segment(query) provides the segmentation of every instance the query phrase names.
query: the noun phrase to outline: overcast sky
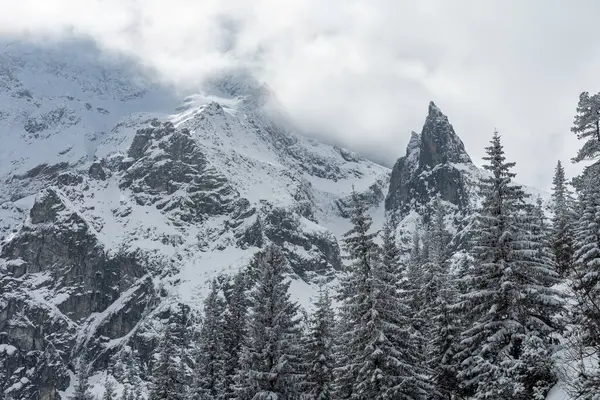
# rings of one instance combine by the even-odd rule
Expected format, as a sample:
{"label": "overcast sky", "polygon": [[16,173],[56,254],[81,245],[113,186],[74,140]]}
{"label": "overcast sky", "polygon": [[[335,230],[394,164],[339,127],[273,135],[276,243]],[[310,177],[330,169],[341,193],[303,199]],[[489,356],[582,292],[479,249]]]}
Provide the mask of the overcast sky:
{"label": "overcast sky", "polygon": [[135,56],[146,65],[157,69],[163,79],[185,90],[194,89],[205,75],[231,66],[247,66],[268,83],[293,119],[303,128],[390,163],[404,153],[410,130],[420,131],[431,99],[447,114],[475,162],[480,164],[483,151],[495,127],[502,133],[508,157],[516,162],[520,182],[548,189],[556,160],[563,160],[572,174],[579,169],[568,162],[580,145],[569,130],[580,91],[600,91],[600,37],[598,28],[599,2],[595,0],[362,0],[4,0],[0,17],[0,35],[52,36],[76,35],[93,37],[102,47]]}

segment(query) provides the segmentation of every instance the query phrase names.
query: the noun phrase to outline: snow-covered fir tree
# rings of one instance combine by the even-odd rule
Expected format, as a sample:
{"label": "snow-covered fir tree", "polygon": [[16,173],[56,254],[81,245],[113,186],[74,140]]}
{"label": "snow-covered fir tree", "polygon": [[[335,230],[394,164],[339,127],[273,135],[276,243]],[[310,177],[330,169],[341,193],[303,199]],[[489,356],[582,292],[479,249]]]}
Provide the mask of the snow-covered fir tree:
{"label": "snow-covered fir tree", "polygon": [[595,178],[588,177],[588,182],[581,195],[580,201],[581,215],[575,229],[574,252],[574,268],[572,276],[572,285],[576,301],[574,316],[577,329],[573,332],[571,353],[576,364],[578,374],[571,386],[577,396],[589,396],[593,393],[600,393],[600,365],[596,356],[600,350],[600,192],[597,185],[599,181]]}
{"label": "snow-covered fir tree", "polygon": [[227,399],[235,398],[235,376],[240,367],[240,359],[242,346],[247,332],[246,325],[248,302],[246,294],[247,285],[246,280],[246,275],[242,272],[235,275],[231,282],[227,282],[225,289],[226,309],[223,316],[224,332],[223,342],[225,359],[224,362],[224,380],[223,384]]}
{"label": "snow-covered fir tree", "polygon": [[446,262],[449,256],[448,246],[452,236],[449,232],[446,225],[446,217],[447,213],[446,208],[440,197],[438,195],[433,204],[433,212],[430,227],[430,255],[429,259],[442,264]]}
{"label": "snow-covered fir tree", "polygon": [[192,310],[189,305],[179,302],[176,306],[170,318],[171,326],[174,330],[173,335],[174,344],[179,348],[180,352],[181,371],[184,385],[188,388],[193,378],[193,372],[194,358],[195,354],[192,350],[194,342],[197,341],[198,333],[196,328],[199,324],[200,319]]}
{"label": "snow-covered fir tree", "polygon": [[298,312],[298,305],[290,300],[289,289],[290,283],[287,278],[289,267],[281,251],[275,245],[270,245],[257,256],[258,277],[251,298],[251,307],[248,320],[248,334],[242,350],[241,364],[237,380],[237,398],[241,400],[290,400],[299,399],[301,394],[299,389],[302,384],[302,352]]}
{"label": "snow-covered fir tree", "polygon": [[411,298],[411,307],[415,314],[419,314],[423,307],[424,302],[421,296],[422,294],[422,288],[424,281],[424,277],[423,266],[425,259],[421,244],[422,244],[422,239],[418,229],[414,231],[412,240],[412,244],[406,276],[408,281],[408,288]]}
{"label": "snow-covered fir tree", "polygon": [[334,371],[335,364],[334,351],[335,317],[330,296],[327,289],[321,289],[319,296],[314,305],[316,309],[310,318],[309,327],[305,348],[306,369],[307,375],[305,381],[306,382],[305,395],[306,399],[315,400],[332,400],[335,398],[334,393]]}
{"label": "snow-covered fir tree", "polygon": [[464,279],[469,288],[469,292],[461,294],[458,306],[466,313],[468,321],[474,321],[462,333],[460,347],[457,357],[461,362],[458,376],[465,388],[471,390],[474,399],[543,399],[544,391],[549,390],[555,379],[549,369],[551,352],[551,335],[556,329],[553,318],[562,307],[561,293],[551,287],[558,281],[550,250],[537,232],[536,218],[524,201],[526,196],[522,188],[511,181],[515,175],[511,170],[514,164],[506,161],[499,134],[495,132],[484,158],[489,163],[483,167],[491,174],[482,180],[480,190],[484,200],[472,233],[473,238],[472,249],[474,264]]}
{"label": "snow-covered fir tree", "polygon": [[121,352],[119,361],[117,363],[116,370],[120,372],[115,377],[122,383],[124,387],[122,396],[122,400],[134,400],[135,396],[135,392],[140,390],[141,379],[140,378],[141,369],[139,363],[139,359],[136,351],[128,347],[127,347]]}
{"label": "snow-covered fir tree", "polygon": [[84,356],[79,362],[77,370],[77,382],[75,385],[73,393],[69,399],[70,400],[95,400],[90,390],[90,386],[88,381],[89,375],[89,367],[87,364],[87,358]]}
{"label": "snow-covered fir tree", "polygon": [[[568,385],[575,398],[600,399],[600,363],[597,356],[600,351],[600,303],[600,189],[600,163],[597,162],[586,167],[582,175],[575,180],[575,185],[579,192],[578,219],[574,224],[575,238],[573,242],[571,285],[575,296],[574,319],[575,326],[570,337],[569,360],[575,367],[576,373],[571,375]],[[573,161],[594,160],[600,156],[600,94],[590,96],[587,92],[581,93],[572,131],[581,139],[586,140]]]}
{"label": "snow-covered fir tree", "polygon": [[[399,290],[399,265],[392,263],[388,264],[383,262],[378,248],[374,241],[375,233],[369,232],[372,222],[366,211],[363,201],[354,193],[352,197],[353,203],[351,219],[353,226],[344,236],[344,243],[352,263],[349,267],[349,273],[342,283],[343,302],[342,307],[342,318],[346,319],[344,326],[347,330],[343,334],[348,363],[339,369],[340,385],[351,383],[351,398],[359,400],[388,399],[425,399],[434,388],[428,381],[427,371],[422,367],[412,333],[411,309],[406,291]],[[384,257],[392,261],[395,257]],[[388,242],[385,247],[389,247],[389,232]]]}
{"label": "snow-covered fir tree", "polygon": [[427,358],[427,365],[431,368],[437,392],[444,398],[451,398],[451,394],[459,391],[458,368],[455,357],[458,350],[459,339],[462,326],[460,316],[453,307],[457,300],[458,292],[453,277],[447,272],[439,278],[441,284],[439,293],[434,299],[429,311],[431,323],[427,338],[429,338]]}
{"label": "snow-covered fir tree", "polygon": [[195,373],[192,398],[196,400],[217,400],[225,398],[225,389],[224,385],[225,377],[225,362],[227,358],[224,347],[225,330],[224,317],[226,308],[224,299],[221,294],[221,290],[216,280],[211,283],[210,291],[204,303],[204,315],[199,341],[199,356]]}
{"label": "snow-covered fir tree", "polygon": [[437,296],[447,279],[447,247],[449,235],[445,225],[445,211],[439,198],[435,201],[433,218],[429,225],[428,230],[429,234],[424,237],[424,241],[423,248],[428,248],[427,257],[421,261],[424,263],[418,268],[422,271],[421,281],[416,289],[420,292],[419,297],[422,303],[421,307],[423,316],[427,320],[431,319],[430,311],[434,304]]}
{"label": "snow-covered fir tree", "polygon": [[182,316],[176,313],[174,318],[170,318],[165,329],[159,348],[158,359],[155,364],[152,374],[152,385],[150,395],[150,400],[184,400],[187,392],[185,371],[183,367],[182,356],[184,349],[181,344],[187,340],[180,336],[185,332],[180,325]]}
{"label": "snow-covered fir tree", "polygon": [[336,384],[337,398],[342,399],[356,398],[358,394],[354,393],[355,385],[358,379],[360,350],[360,344],[352,345],[356,339],[355,332],[361,322],[361,317],[368,312],[365,296],[371,285],[372,274],[371,270],[373,261],[377,256],[378,250],[374,241],[377,234],[370,231],[372,221],[363,202],[355,191],[353,191],[350,213],[352,225],[352,229],[344,234],[344,246],[351,264],[346,267],[345,274],[341,279],[341,283],[337,298],[343,303],[339,311],[340,321],[338,329],[338,342],[336,348],[336,356],[338,363],[336,370]]}
{"label": "snow-covered fir tree", "polygon": [[391,267],[394,266],[397,268],[396,274],[399,278],[404,278],[404,274],[406,273],[406,268],[404,264],[402,264],[400,258],[401,254],[400,250],[396,244],[393,227],[389,221],[385,222],[382,232],[381,257],[381,261],[386,265]]}
{"label": "snow-covered fir tree", "polygon": [[457,349],[458,339],[460,328],[458,315],[452,308],[457,299],[457,290],[448,268],[448,245],[450,237],[445,221],[446,213],[444,205],[438,197],[434,202],[428,237],[429,257],[422,266],[423,274],[423,280],[419,296],[424,301],[420,316],[422,335],[425,339],[424,353],[426,365],[431,368],[437,391],[443,398],[446,398],[457,389],[458,383],[456,376],[457,368],[454,358]]}
{"label": "snow-covered fir tree", "polygon": [[585,160],[594,160],[600,156],[600,93],[595,94],[590,96],[589,92],[583,92],[580,95],[577,107],[577,113],[574,119],[574,123],[571,131],[575,133],[579,139],[584,139],[585,142],[574,159],[577,162]]}
{"label": "snow-covered fir tree", "polygon": [[573,239],[574,235],[573,228],[574,218],[573,201],[567,185],[564,168],[559,160],[558,161],[553,179],[552,200],[552,247],[556,262],[558,272],[562,277],[566,277],[571,271],[573,264]]}
{"label": "snow-covered fir tree", "polygon": [[115,384],[111,379],[107,379],[104,385],[104,393],[102,397],[102,400],[117,400],[116,390],[115,388]]}

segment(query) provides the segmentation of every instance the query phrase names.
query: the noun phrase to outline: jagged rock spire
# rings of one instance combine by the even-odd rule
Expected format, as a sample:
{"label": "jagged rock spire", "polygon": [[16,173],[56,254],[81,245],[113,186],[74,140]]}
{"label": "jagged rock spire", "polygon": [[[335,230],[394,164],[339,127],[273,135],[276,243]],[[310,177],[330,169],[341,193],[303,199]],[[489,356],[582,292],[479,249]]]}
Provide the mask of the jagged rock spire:
{"label": "jagged rock spire", "polygon": [[432,100],[429,104],[429,111],[422,130],[421,137],[421,147],[419,164],[421,168],[432,167],[445,163],[471,163],[472,161],[466,151],[463,143],[454,130],[447,117]]}
{"label": "jagged rock spire", "polygon": [[467,153],[463,143],[454,130],[447,117],[434,102],[430,102],[426,119],[421,134],[412,132],[405,156],[398,159],[392,171],[389,191],[386,200],[386,211],[403,215],[409,212],[411,207],[427,205],[434,198],[439,195],[442,199],[452,203],[461,208],[465,208],[468,203],[468,198],[462,177],[461,169],[453,164],[464,164],[473,165],[471,159]]}

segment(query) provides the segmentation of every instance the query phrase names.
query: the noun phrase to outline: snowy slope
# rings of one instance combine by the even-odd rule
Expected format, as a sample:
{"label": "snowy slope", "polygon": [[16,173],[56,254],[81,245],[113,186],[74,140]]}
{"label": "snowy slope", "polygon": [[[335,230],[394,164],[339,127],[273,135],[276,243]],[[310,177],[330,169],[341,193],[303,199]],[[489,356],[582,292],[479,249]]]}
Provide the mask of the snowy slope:
{"label": "snowy slope", "polygon": [[[383,199],[391,171],[351,152],[297,135],[275,122],[262,108],[269,96],[268,89],[244,75],[214,77],[201,92],[178,101],[170,91],[150,83],[124,59],[108,59],[87,42],[76,42],[48,45],[13,42],[0,45],[0,64],[0,171],[0,261],[0,306],[8,312],[0,321],[0,328],[11,347],[9,376],[5,379],[13,394],[27,399],[34,387],[41,388],[49,395],[67,390],[72,376],[66,365],[86,347],[99,370],[125,343],[152,340],[160,326],[160,315],[177,301],[198,308],[211,278],[243,269],[265,241],[280,244],[290,260],[293,297],[307,308],[317,281],[333,279],[341,264],[338,236],[348,228],[346,207],[353,188],[368,199],[383,221]],[[30,357],[48,360],[56,367],[48,369],[45,362],[32,369],[18,368],[30,364]]]}
{"label": "snowy slope", "polygon": [[104,55],[90,42],[73,41],[56,44],[32,44],[19,41],[12,42],[2,41],[0,47],[0,139],[4,145],[0,148],[0,176],[21,174],[40,164],[79,163],[110,151],[116,146],[122,146],[128,135],[121,134],[123,127],[133,124],[149,113],[166,111],[175,105],[175,97],[168,91],[154,85],[131,66],[130,60]]}

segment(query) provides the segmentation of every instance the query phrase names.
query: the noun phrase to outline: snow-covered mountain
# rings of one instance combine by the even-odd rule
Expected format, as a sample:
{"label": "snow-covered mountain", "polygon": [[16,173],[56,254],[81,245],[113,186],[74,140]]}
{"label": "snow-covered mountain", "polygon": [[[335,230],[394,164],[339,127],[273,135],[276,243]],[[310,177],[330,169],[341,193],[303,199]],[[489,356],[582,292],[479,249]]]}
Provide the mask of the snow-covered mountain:
{"label": "snow-covered mountain", "polygon": [[354,153],[295,133],[262,107],[269,99],[269,89],[240,71],[213,77],[200,92],[180,101],[171,90],[154,84],[122,57],[107,57],[89,43],[76,41],[50,45],[17,42],[0,44],[0,352],[1,389],[8,390],[17,398],[53,400],[69,387],[73,360],[85,350],[97,371],[106,368],[111,358],[126,344],[136,347],[141,357],[150,357],[156,342],[156,331],[160,331],[159,316],[176,302],[199,308],[209,281],[220,274],[233,273],[247,265],[257,251],[269,241],[282,247],[293,269],[292,296],[306,307],[318,281],[333,281],[342,264],[339,238],[349,227],[347,208],[353,188],[369,203],[378,229],[387,215],[397,225],[399,242],[407,244],[415,224],[429,213],[430,204],[438,194],[454,211],[448,219],[455,233],[461,233],[478,201],[475,191],[481,172],[473,163],[445,115],[432,103],[422,132],[412,136],[406,153],[391,170]]}
{"label": "snow-covered mountain", "polygon": [[198,307],[210,278],[244,267],[266,241],[280,244],[294,269],[294,297],[306,305],[317,278],[333,279],[342,264],[337,236],[348,228],[345,209],[353,188],[367,198],[383,219],[383,201],[391,171],[354,153],[293,134],[261,110],[269,90],[242,74],[217,77],[208,83],[205,92],[185,98],[177,107],[170,92],[137,78],[126,60],[103,60],[85,44],[74,42],[52,48],[16,43],[4,44],[0,79],[2,112],[0,121],[1,153],[0,225],[2,241],[0,268],[0,343],[12,346],[1,354],[7,380],[5,387],[20,398],[35,398],[34,391],[40,389],[40,398],[52,399],[69,385],[68,362],[86,347],[98,368],[105,366],[110,356],[127,340],[140,340],[152,326],[153,316],[176,301]]}

